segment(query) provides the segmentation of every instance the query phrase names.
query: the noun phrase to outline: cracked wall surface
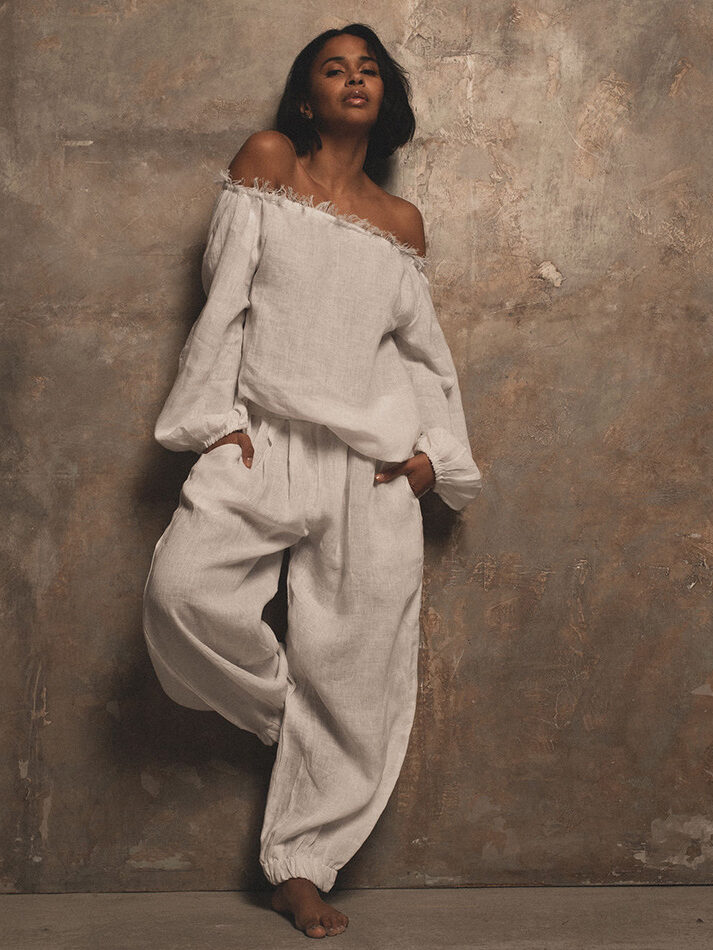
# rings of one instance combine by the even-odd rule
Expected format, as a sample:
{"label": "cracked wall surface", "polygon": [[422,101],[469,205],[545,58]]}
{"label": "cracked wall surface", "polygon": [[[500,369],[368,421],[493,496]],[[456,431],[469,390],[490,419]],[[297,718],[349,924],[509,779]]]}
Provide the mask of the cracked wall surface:
{"label": "cracked wall surface", "polygon": [[[713,3],[636,0],[375,4],[133,0],[31,0],[0,5],[6,53],[2,59],[3,337],[5,529],[2,542],[5,594],[0,891],[230,889],[262,886],[257,843],[273,752],[217,716],[177,707],[163,694],[148,661],[140,629],[141,595],[154,544],[168,522],[193,458],[166,452],[152,441],[153,423],[174,376],[179,350],[203,303],[199,265],[219,172],[251,131],[270,127],[289,66],[301,47],[323,29],[357,19],[372,25],[410,74],[418,126],[415,140],[398,155],[387,188],[417,203],[425,216],[434,302],[458,368],[473,452],[485,478],[482,495],[457,518],[434,496],[423,499],[426,551],[418,711],[401,778],[370,839],[339,875],[340,886],[709,882],[713,881],[713,517],[711,513],[712,321],[711,139]],[[285,604],[279,597],[265,616],[283,626]]]}

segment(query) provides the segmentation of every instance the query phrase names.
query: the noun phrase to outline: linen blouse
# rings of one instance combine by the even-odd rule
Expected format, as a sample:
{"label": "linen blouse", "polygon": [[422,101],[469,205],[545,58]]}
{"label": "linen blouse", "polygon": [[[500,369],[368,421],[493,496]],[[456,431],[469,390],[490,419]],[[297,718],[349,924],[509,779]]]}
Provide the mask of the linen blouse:
{"label": "linen blouse", "polygon": [[222,187],[214,203],[202,264],[202,280],[207,299],[180,353],[176,378],[155,425],[154,438],[168,450],[201,452],[224,435],[248,427],[247,399],[281,416],[324,424],[356,451],[388,463],[401,462],[417,452],[425,452],[433,465],[436,491],[450,508],[460,510],[479,493],[482,475],[472,458],[455,364],[433,306],[424,258],[415,249],[357,215],[340,213],[331,201],[318,203],[286,186],[275,188],[255,178],[251,186],[221,170]]}

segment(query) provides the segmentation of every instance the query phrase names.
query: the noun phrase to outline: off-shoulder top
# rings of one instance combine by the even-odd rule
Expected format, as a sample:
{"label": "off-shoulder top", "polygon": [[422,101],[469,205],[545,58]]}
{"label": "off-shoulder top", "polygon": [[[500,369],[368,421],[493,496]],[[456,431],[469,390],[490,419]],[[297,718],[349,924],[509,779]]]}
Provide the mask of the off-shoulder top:
{"label": "off-shoulder top", "polygon": [[155,425],[155,439],[169,450],[202,452],[220,437],[248,426],[247,399],[279,415],[324,424],[354,450],[384,462],[399,462],[422,450],[431,459],[436,478],[434,489],[451,508],[459,510],[479,493],[482,475],[472,458],[455,365],[433,307],[424,259],[416,249],[357,215],[340,213],[331,202],[314,203],[313,198],[297,194],[290,186],[273,187],[254,179],[252,186],[221,171],[202,264],[202,280],[207,299],[180,353],[176,378]]}

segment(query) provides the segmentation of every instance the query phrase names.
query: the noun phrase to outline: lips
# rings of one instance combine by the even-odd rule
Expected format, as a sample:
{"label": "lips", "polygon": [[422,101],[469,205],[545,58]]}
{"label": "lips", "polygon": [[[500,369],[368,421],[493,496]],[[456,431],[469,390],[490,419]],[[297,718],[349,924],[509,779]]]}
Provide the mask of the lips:
{"label": "lips", "polygon": [[365,100],[367,99],[366,95],[360,92],[356,91],[352,91],[344,97],[344,101],[348,101],[350,99],[356,98]]}

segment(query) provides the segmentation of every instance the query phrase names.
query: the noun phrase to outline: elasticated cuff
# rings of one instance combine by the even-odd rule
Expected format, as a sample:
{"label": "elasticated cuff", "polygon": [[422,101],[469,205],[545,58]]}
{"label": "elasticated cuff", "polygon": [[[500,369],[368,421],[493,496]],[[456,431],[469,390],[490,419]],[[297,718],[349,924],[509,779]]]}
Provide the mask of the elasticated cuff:
{"label": "elasticated cuff", "polygon": [[237,431],[245,431],[247,424],[247,410],[243,408],[232,410],[228,419],[221,425],[216,427],[209,436],[205,437],[201,442],[203,451],[208,448],[214,443],[224,436]]}
{"label": "elasticated cuff", "polygon": [[456,510],[460,510],[479,493],[482,486],[481,474],[471,455],[469,448],[464,445],[448,430],[442,427],[433,427],[420,434],[414,446],[413,452],[423,452],[429,458],[435,474],[434,490],[448,506]]}
{"label": "elasticated cuff", "polygon": [[329,892],[334,884],[337,876],[337,870],[331,866],[323,864],[318,860],[305,854],[306,855],[295,855],[279,859],[275,858],[269,858],[260,861],[263,871],[268,881],[274,885],[291,878],[300,877],[310,880],[323,892]]}

